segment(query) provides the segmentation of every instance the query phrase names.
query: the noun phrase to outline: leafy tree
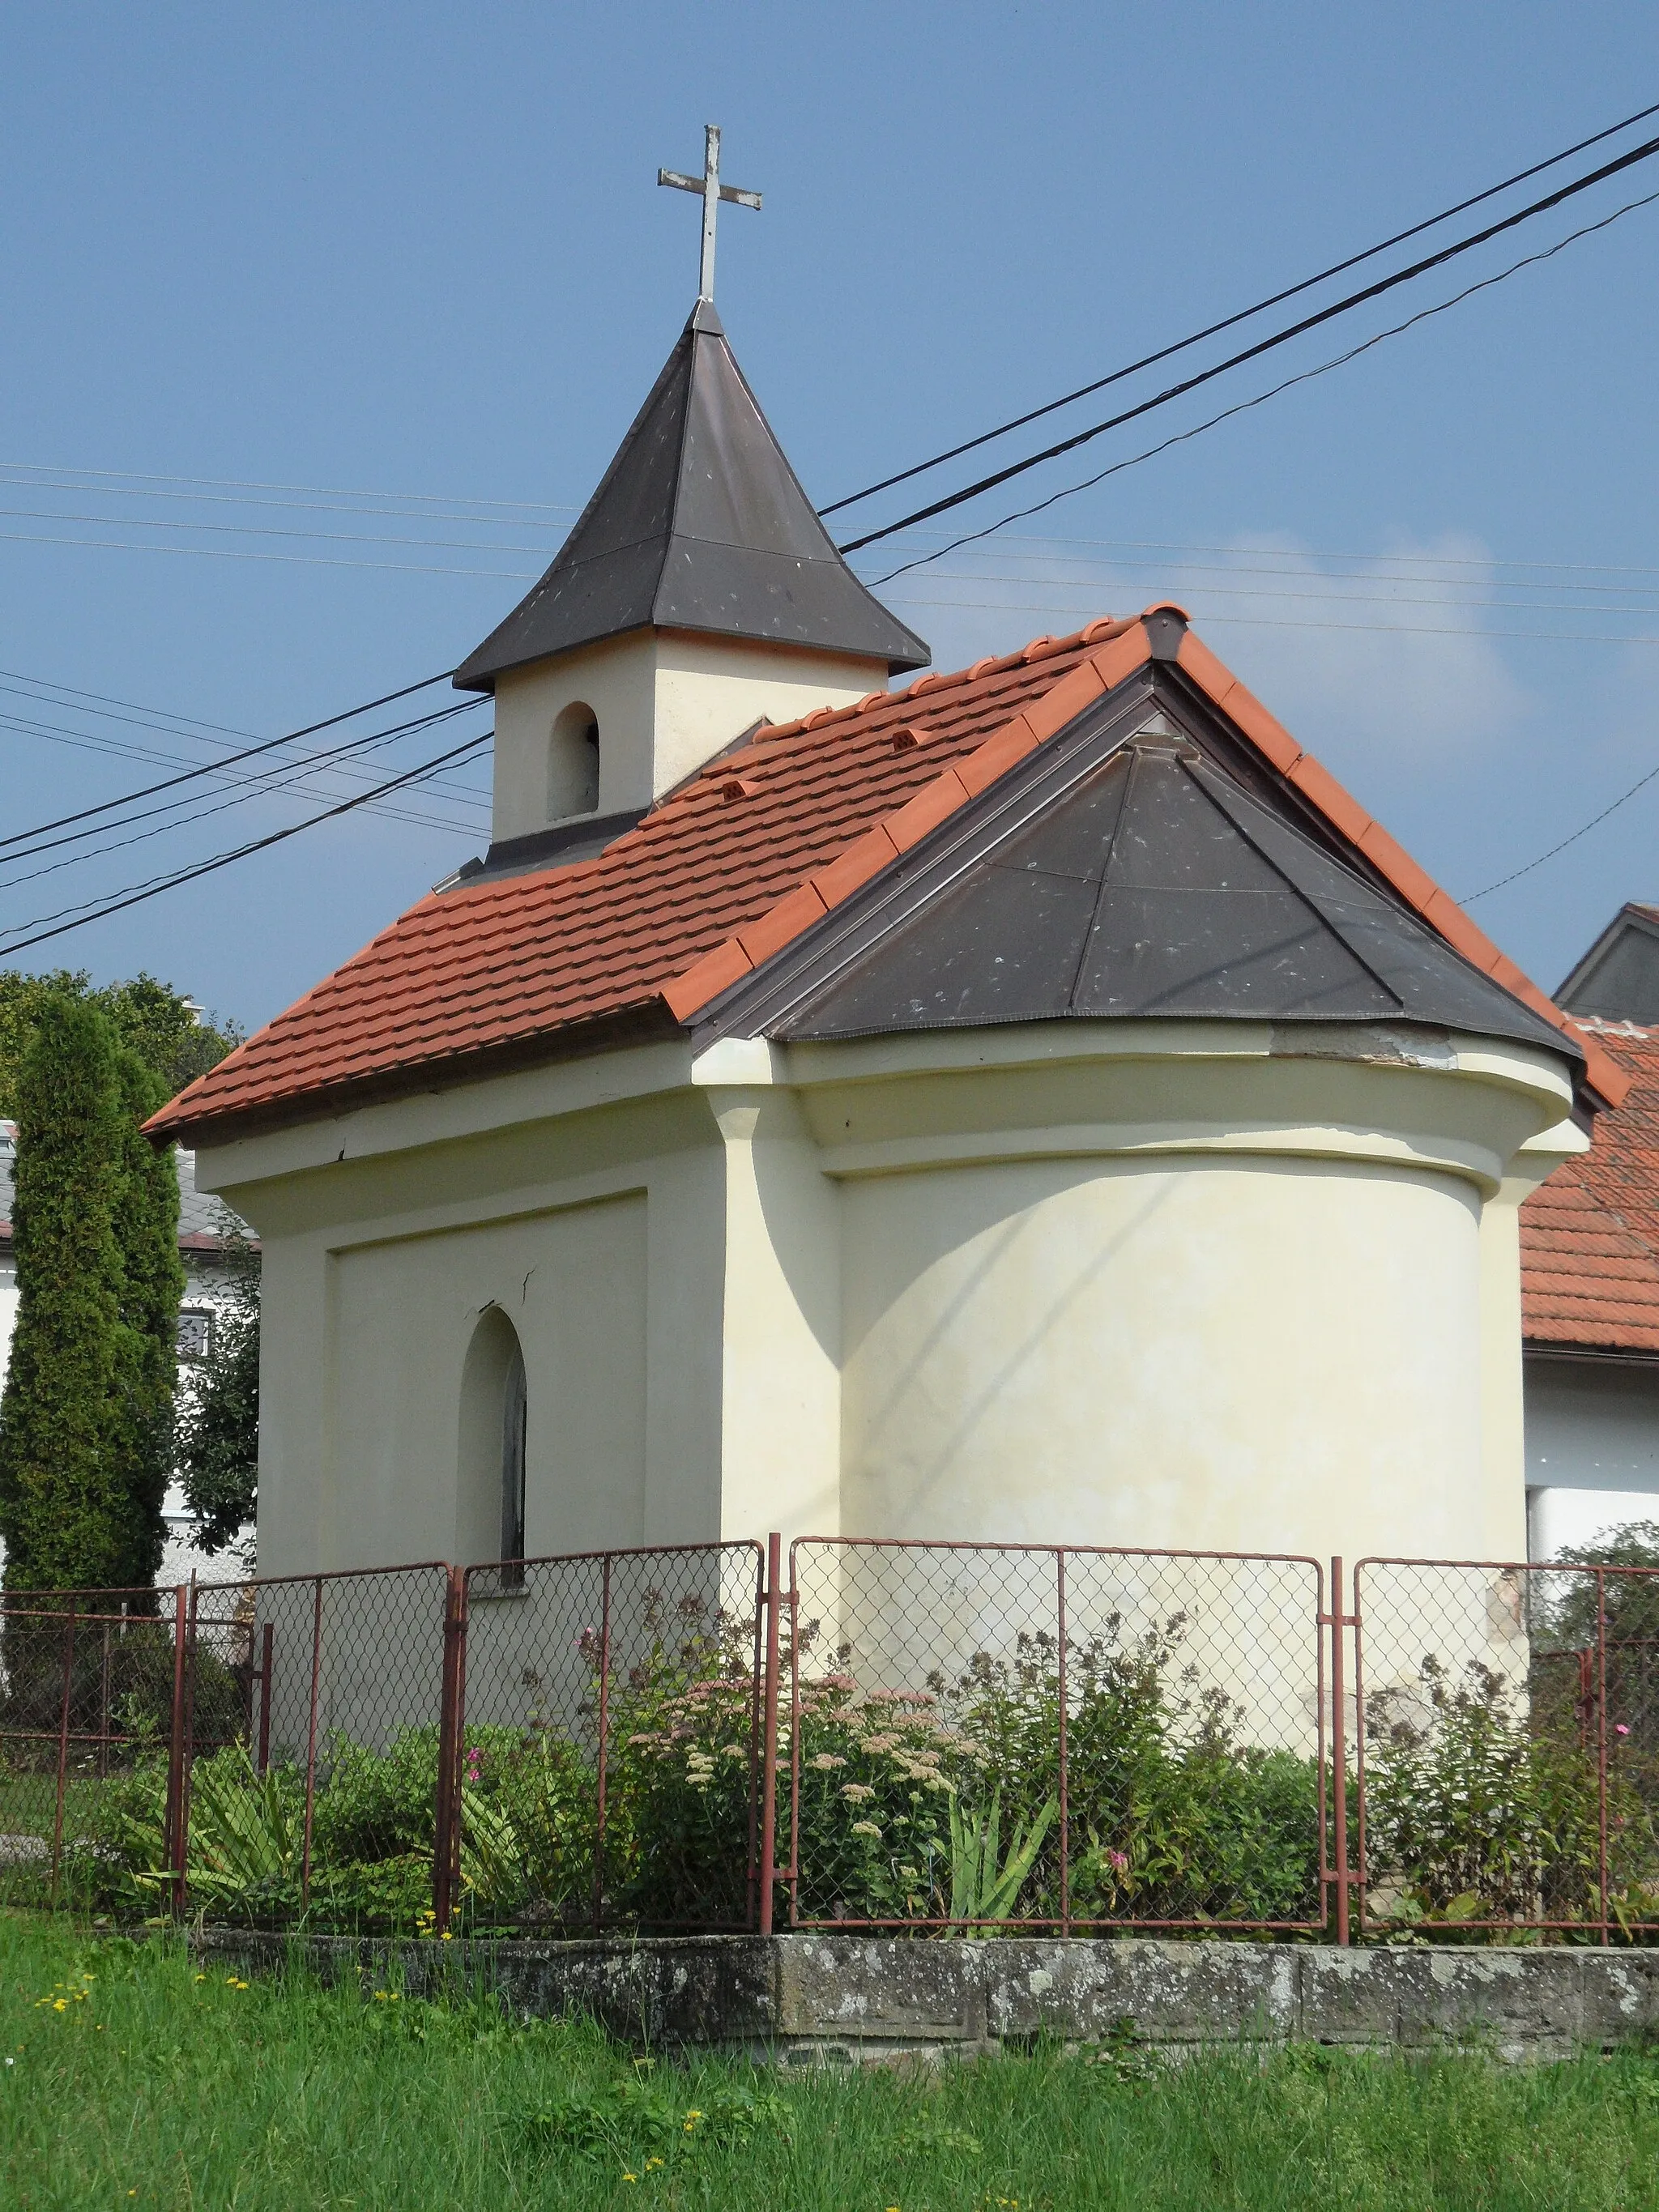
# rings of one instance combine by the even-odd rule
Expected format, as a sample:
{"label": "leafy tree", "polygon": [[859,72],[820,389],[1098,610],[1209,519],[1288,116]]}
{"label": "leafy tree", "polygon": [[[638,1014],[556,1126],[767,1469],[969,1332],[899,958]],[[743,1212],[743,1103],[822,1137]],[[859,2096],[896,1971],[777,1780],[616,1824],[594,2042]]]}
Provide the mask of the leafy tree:
{"label": "leafy tree", "polygon": [[[1610,1642],[1659,1641],[1659,1572],[1650,1576],[1608,1576],[1603,1583],[1607,1635]],[[1597,1595],[1594,1577],[1539,1576],[1547,1605],[1558,1588],[1549,1626],[1556,1639],[1578,1649],[1594,1644],[1597,1632]],[[1565,1551],[1560,1556],[1564,1562],[1587,1566],[1659,1569],[1659,1522],[1638,1520],[1607,1530],[1601,1544]]]}
{"label": "leafy tree", "polygon": [[86,970],[61,969],[40,975],[0,971],[0,1115],[12,1117],[17,1113],[17,1085],[31,1036],[46,1005],[64,996],[92,1004],[110,1018],[120,1042],[131,1048],[165,1085],[159,1103],[221,1060],[241,1039],[234,1022],[201,1023],[195,1005],[172,987],[143,973],[132,980],[94,990]]}
{"label": "leafy tree", "polygon": [[219,1234],[227,1279],[225,1296],[216,1314],[208,1356],[189,1382],[178,1425],[179,1463],[186,1502],[200,1519],[195,1541],[210,1556],[231,1548],[255,1515],[258,1474],[260,1261],[239,1219],[222,1206]]}

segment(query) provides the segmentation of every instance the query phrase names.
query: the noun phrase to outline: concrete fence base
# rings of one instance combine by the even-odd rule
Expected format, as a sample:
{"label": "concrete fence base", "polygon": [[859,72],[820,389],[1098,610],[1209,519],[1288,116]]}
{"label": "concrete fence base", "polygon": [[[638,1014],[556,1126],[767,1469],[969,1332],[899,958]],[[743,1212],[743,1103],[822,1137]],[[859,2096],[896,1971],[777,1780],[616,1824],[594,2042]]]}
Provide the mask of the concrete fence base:
{"label": "concrete fence base", "polygon": [[260,1970],[297,1954],[331,1980],[349,1972],[421,1994],[482,1979],[524,2016],[589,2015],[634,2045],[720,2047],[787,2062],[860,2063],[981,2054],[1048,2037],[1068,2044],[1101,2039],[1126,2021],[1151,2045],[1178,2051],[1243,2040],[1417,2049],[1469,2039],[1507,2058],[1552,2058],[1659,2034],[1659,1949],[1440,1947],[1345,1949],[1316,1945],[1146,1940],[916,1940],[809,1934],[565,1942],[522,1940],[404,1942],[323,1936],[296,1938],[207,1929],[192,1939],[205,1960]]}

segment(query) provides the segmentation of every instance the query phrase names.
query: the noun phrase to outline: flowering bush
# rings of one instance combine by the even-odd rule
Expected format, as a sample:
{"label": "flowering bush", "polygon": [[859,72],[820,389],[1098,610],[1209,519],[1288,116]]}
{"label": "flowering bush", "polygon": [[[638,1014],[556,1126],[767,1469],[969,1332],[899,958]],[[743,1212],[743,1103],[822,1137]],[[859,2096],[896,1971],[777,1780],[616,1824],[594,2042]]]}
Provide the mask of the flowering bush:
{"label": "flowering bush", "polygon": [[[1571,1922],[1599,1912],[1601,1824],[1597,1755],[1556,1694],[1522,1695],[1492,1668],[1474,1660],[1454,1679],[1433,1654],[1424,1658],[1417,1686],[1382,1692],[1371,1698],[1367,1714],[1367,1855],[1372,1911],[1411,1925],[1420,1920],[1543,1919]],[[1652,1880],[1656,1864],[1652,1813],[1615,1759],[1608,1777],[1609,1876],[1615,1894]]]}

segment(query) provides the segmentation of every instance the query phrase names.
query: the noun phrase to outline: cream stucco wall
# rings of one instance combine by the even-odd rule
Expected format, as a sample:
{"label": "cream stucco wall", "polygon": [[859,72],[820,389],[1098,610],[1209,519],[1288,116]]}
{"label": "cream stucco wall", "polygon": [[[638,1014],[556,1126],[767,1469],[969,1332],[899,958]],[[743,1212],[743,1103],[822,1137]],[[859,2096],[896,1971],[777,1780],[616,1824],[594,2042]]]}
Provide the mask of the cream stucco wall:
{"label": "cream stucco wall", "polygon": [[259,1229],[266,1253],[261,1567],[274,1573],[451,1553],[461,1540],[457,1395],[470,1331],[492,1301],[520,1329],[530,1380],[532,1548],[835,1532],[1289,1551],[1511,1553],[1524,1516],[1514,1201],[1551,1158],[1582,1142],[1565,1125],[1567,1070],[1553,1055],[1474,1040],[1158,1022],[1039,1024],[788,1048],[732,1039],[695,1058],[684,1041],[419,1096],[202,1152],[197,1172]]}
{"label": "cream stucco wall", "polygon": [[963,1530],[989,1539],[1165,1547],[1307,1552],[1478,1549],[1483,1534],[1478,1195],[1452,1178],[1323,1161],[1240,1162],[1214,1156],[1158,1163],[1043,1161],[888,1177],[849,1188],[846,1225],[845,1510],[851,1532],[923,1536]]}
{"label": "cream stucco wall", "polygon": [[510,672],[498,678],[495,697],[493,835],[499,841],[538,831],[562,817],[550,801],[549,746],[555,722],[566,708],[579,701],[592,710],[599,729],[599,814],[643,808],[706,763],[762,717],[781,723],[824,706],[844,706],[886,684],[886,664],[860,658],[684,632],[641,630]]}

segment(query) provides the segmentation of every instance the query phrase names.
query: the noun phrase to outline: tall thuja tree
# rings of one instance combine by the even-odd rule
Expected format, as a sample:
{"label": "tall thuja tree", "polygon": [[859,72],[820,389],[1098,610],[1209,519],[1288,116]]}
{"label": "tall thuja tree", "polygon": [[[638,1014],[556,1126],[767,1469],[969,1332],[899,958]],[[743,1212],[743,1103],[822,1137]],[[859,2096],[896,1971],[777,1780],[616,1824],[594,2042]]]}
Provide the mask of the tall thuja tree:
{"label": "tall thuja tree", "polygon": [[124,1179],[125,1131],[114,1031],[102,1013],[82,1000],[58,994],[38,1006],[15,1088],[17,1135],[12,1211],[19,1304],[0,1416],[0,1534],[5,1540],[7,1589],[118,1585],[129,1582],[131,1516],[124,1493],[123,1435],[132,1364],[122,1310],[125,1281],[116,1218]]}
{"label": "tall thuja tree", "polygon": [[152,1148],[139,1125],[167,1096],[167,1084],[119,1041],[109,1017],[83,998],[60,993],[40,1006],[16,1085],[18,1133],[13,1214],[20,1308],[0,1417],[0,1529],[7,1546],[7,1588],[149,1587],[161,1561],[164,1529],[161,1510],[171,1466],[176,1318],[184,1284],[177,1249],[179,1198],[173,1154]]}
{"label": "tall thuja tree", "polygon": [[150,1584],[160,1567],[164,1543],[163,1504],[173,1467],[178,1314],[186,1283],[178,1249],[179,1193],[173,1146],[157,1149],[142,1133],[142,1125],[171,1095],[170,1085],[128,1046],[117,1054],[116,1076],[120,1099],[122,1148],[114,1211],[114,1229],[121,1264],[123,1431],[120,1442],[126,1522],[123,1547],[134,1585]]}

